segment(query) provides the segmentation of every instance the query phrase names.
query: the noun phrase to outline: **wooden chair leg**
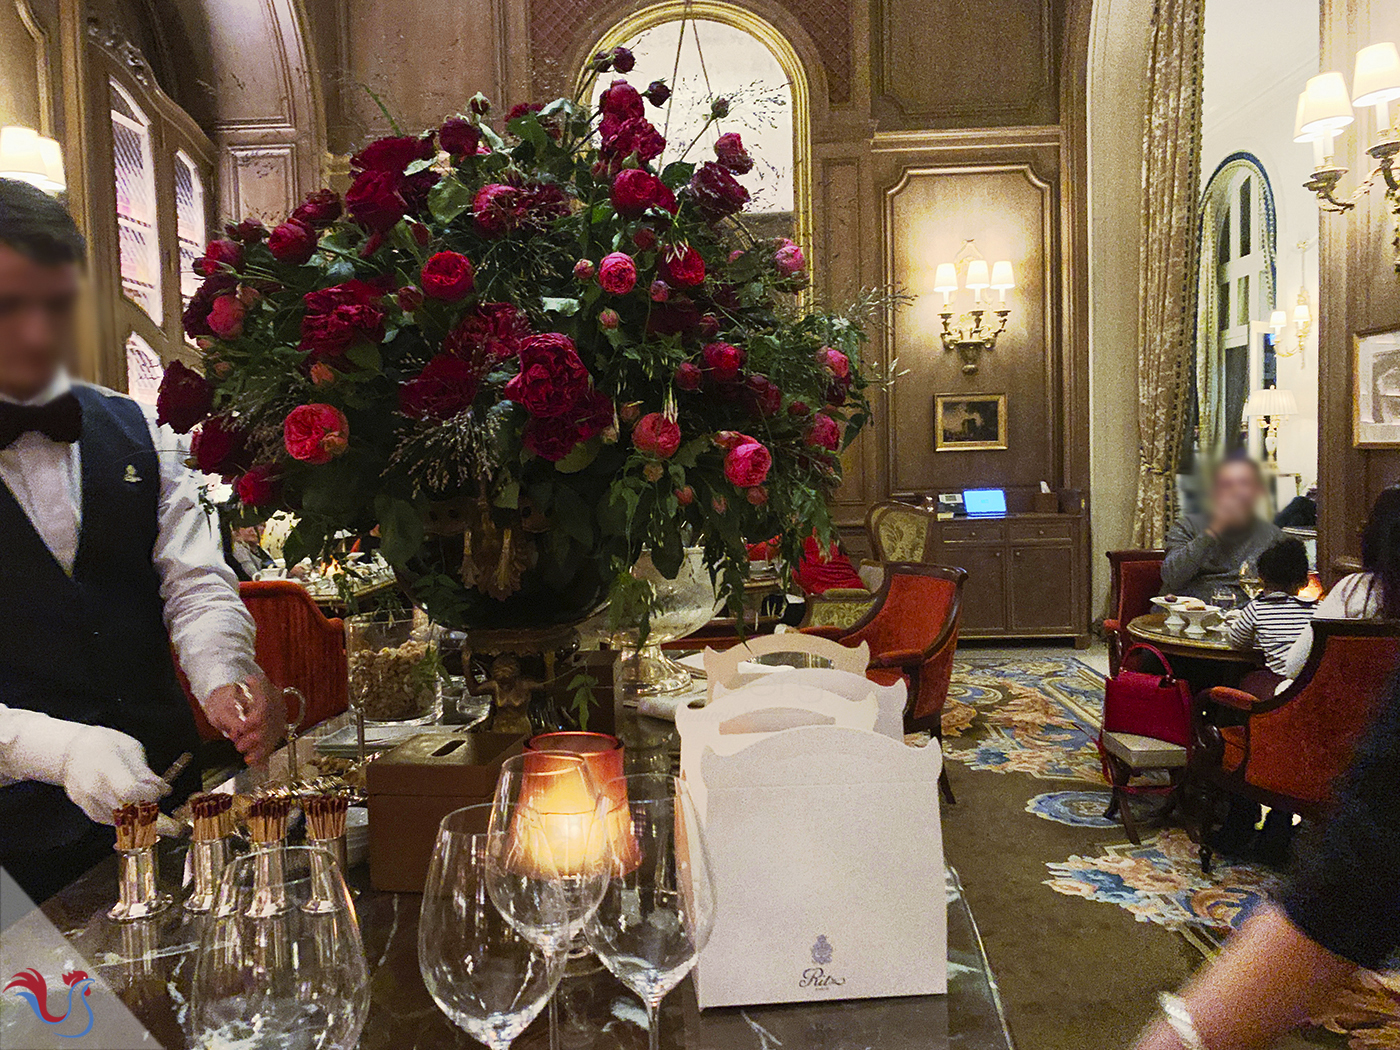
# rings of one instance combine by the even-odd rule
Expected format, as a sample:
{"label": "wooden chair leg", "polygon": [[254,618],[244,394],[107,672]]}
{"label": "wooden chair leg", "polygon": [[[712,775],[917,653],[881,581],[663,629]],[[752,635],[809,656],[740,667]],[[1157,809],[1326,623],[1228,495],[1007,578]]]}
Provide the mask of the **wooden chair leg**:
{"label": "wooden chair leg", "polygon": [[1106,769],[1109,775],[1112,792],[1112,798],[1106,816],[1116,811],[1121,820],[1129,841],[1134,845],[1140,845],[1140,838],[1125,789],[1131,778],[1132,770],[1118,758],[1108,755],[1106,763]]}

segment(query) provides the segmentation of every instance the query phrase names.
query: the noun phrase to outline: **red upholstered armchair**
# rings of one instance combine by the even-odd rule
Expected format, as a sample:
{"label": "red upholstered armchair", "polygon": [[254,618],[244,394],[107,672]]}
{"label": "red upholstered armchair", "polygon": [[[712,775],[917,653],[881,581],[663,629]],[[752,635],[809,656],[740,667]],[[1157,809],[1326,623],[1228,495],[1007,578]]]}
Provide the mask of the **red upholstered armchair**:
{"label": "red upholstered armchair", "polygon": [[1133,618],[1154,611],[1150,599],[1158,595],[1161,589],[1161,565],[1166,551],[1159,550],[1120,550],[1106,552],[1111,566],[1110,617],[1105,619],[1103,625],[1109,641],[1110,674],[1117,675],[1123,655],[1132,644],[1126,629]]}
{"label": "red upholstered armchair", "polygon": [[[257,627],[256,656],[259,665],[276,687],[294,687],[305,696],[308,708],[300,726],[306,729],[348,709],[348,676],[342,619],[326,617],[303,586],[289,579],[241,583],[239,592]],[[217,740],[221,736],[207,721],[197,703],[191,702],[202,739]]]}
{"label": "red upholstered armchair", "polygon": [[[885,580],[870,611],[850,628],[812,627],[803,630],[853,646],[866,642],[871,650],[868,678],[888,686],[903,677],[909,688],[909,700],[904,719],[906,732],[928,731],[941,742],[942,736],[941,714],[946,700],[957,643],[962,591],[968,573],[961,568],[909,563],[886,563]],[[955,801],[946,773],[940,778],[940,788],[950,803]]]}
{"label": "red upholstered armchair", "polygon": [[1400,662],[1400,622],[1314,619],[1314,643],[1306,665],[1297,679],[1278,695],[1262,699],[1237,689],[1218,687],[1202,691],[1199,699],[1230,710],[1244,724],[1219,726],[1198,718],[1197,743],[1187,777],[1205,793],[1201,834],[1201,866],[1208,871],[1212,852],[1206,844],[1218,794],[1227,792],[1307,816],[1324,814],[1330,804],[1333,781],[1348,767],[1356,741],[1379,714],[1388,683]]}

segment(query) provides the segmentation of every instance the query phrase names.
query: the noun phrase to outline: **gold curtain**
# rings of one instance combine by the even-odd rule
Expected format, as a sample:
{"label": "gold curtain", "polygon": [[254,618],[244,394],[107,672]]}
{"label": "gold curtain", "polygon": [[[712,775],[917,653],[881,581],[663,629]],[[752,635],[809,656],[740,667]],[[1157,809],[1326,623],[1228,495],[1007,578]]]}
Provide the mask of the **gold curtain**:
{"label": "gold curtain", "polygon": [[1134,528],[1135,544],[1140,547],[1160,547],[1175,509],[1175,477],[1188,375],[1190,336],[1195,322],[1194,311],[1200,139],[1204,0],[1159,0],[1154,11],[1149,62],[1148,107],[1144,138],[1142,236],[1139,344],[1139,476]]}
{"label": "gold curtain", "polygon": [[1196,384],[1198,417],[1198,447],[1207,463],[1213,463],[1227,448],[1225,417],[1224,364],[1219,325],[1219,284],[1215,266],[1219,234],[1218,195],[1207,193],[1203,202],[1198,270],[1195,339]]}

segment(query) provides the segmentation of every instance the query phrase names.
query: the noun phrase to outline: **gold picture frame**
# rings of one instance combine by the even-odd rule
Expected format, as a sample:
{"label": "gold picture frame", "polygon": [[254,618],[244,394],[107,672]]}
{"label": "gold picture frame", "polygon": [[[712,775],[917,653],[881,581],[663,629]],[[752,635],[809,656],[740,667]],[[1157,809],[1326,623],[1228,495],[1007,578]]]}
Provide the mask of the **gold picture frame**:
{"label": "gold picture frame", "polygon": [[1007,450],[1007,395],[1003,393],[947,393],[934,395],[934,446],[936,452]]}
{"label": "gold picture frame", "polygon": [[1353,336],[1353,384],[1352,413],[1354,446],[1360,448],[1400,448],[1400,328],[1359,332]]}

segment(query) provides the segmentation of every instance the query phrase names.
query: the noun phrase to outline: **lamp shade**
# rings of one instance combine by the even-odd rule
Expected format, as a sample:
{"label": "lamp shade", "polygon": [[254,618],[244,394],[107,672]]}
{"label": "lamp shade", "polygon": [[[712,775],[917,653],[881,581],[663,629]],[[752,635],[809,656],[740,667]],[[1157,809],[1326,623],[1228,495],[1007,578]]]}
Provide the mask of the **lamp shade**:
{"label": "lamp shade", "polygon": [[1252,417],[1281,417],[1296,414],[1298,410],[1296,399],[1291,391],[1274,388],[1266,388],[1251,392],[1244,409],[1245,415]]}
{"label": "lamp shade", "polygon": [[1274,310],[1271,314],[1269,326],[1276,330],[1280,330],[1287,326],[1287,315],[1285,311],[1281,310]]}
{"label": "lamp shade", "polygon": [[990,287],[999,290],[1007,290],[1015,287],[1011,263],[1007,261],[997,261],[991,268]]}
{"label": "lamp shade", "polygon": [[968,264],[966,284],[969,289],[976,291],[984,290],[990,286],[989,266],[985,259],[973,259]]}
{"label": "lamp shade", "polygon": [[1400,55],[1394,43],[1384,42],[1363,48],[1356,55],[1353,86],[1355,106],[1366,106],[1389,102],[1400,97]]}
{"label": "lamp shade", "polygon": [[1305,303],[1299,303],[1294,310],[1294,322],[1300,324],[1311,324],[1311,314],[1309,306]]}
{"label": "lamp shade", "polygon": [[944,262],[937,265],[934,280],[934,292],[951,293],[958,291],[958,283],[956,269],[953,263]]}
{"label": "lamp shade", "polygon": [[1309,143],[1315,141],[1320,137],[1319,133],[1304,130],[1304,121],[1307,104],[1307,91],[1299,93],[1295,120],[1294,143]]}
{"label": "lamp shade", "polygon": [[1344,79],[1340,73],[1334,71],[1317,75],[1309,79],[1304,95],[1301,119],[1301,131],[1314,134],[1323,134],[1336,131],[1354,122],[1354,115]]}

